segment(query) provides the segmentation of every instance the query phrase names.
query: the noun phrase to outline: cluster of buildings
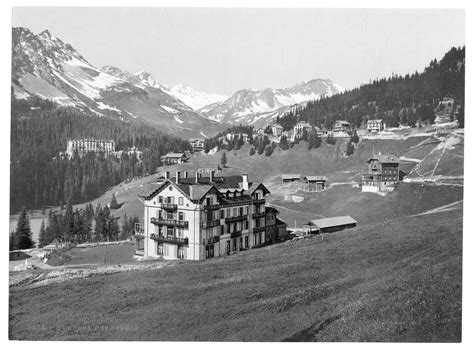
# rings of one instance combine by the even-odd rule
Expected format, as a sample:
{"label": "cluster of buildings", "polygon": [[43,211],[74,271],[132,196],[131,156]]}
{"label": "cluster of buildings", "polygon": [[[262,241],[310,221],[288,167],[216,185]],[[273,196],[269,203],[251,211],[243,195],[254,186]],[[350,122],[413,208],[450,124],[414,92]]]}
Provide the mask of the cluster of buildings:
{"label": "cluster of buildings", "polygon": [[324,176],[310,176],[312,175],[303,176],[300,174],[282,174],[282,183],[288,183],[297,182],[303,184],[303,190],[310,192],[316,192],[326,190],[327,186],[328,179]]}
{"label": "cluster of buildings", "polygon": [[144,222],[136,225],[135,246],[136,254],[148,257],[161,257],[168,259],[202,260],[208,258],[228,255],[278,241],[286,235],[286,225],[278,216],[278,210],[266,204],[266,197],[269,193],[268,189],[261,183],[250,182],[247,174],[232,176],[216,176],[212,169],[208,177],[203,177],[198,171],[191,175],[186,171],[177,173],[172,179],[167,171],[161,183],[152,185],[139,196],[144,205]]}
{"label": "cluster of buildings", "polygon": [[435,121],[434,119],[435,124],[438,124],[447,123],[451,122],[455,111],[454,98],[450,97],[444,97],[439,103],[434,112],[435,114]]}

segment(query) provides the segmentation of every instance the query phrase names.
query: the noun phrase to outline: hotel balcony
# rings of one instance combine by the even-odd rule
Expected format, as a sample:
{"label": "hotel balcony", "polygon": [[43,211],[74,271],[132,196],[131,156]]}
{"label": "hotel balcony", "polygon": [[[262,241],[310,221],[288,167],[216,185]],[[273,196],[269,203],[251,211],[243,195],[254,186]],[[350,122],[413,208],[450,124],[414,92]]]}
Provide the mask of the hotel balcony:
{"label": "hotel balcony", "polygon": [[253,233],[262,232],[266,231],[265,230],[265,226],[261,226],[257,227],[254,227],[253,229]]}
{"label": "hotel balcony", "polygon": [[238,222],[239,222],[243,221],[248,220],[248,215],[242,215],[238,216],[235,216],[227,218],[225,218],[225,223]]}
{"label": "hotel balcony", "polygon": [[254,213],[253,212],[252,217],[255,218],[265,217],[265,212],[260,212],[258,213]]}
{"label": "hotel balcony", "polygon": [[231,233],[231,238],[237,238],[241,236],[242,235],[242,231],[235,231]]}
{"label": "hotel balcony", "polygon": [[189,223],[187,222],[189,221],[179,220],[173,219],[159,218],[152,217],[150,221],[154,224],[157,225],[163,225],[169,227],[179,227],[188,228]]}
{"label": "hotel balcony", "polygon": [[172,212],[177,211],[178,206],[177,204],[167,203],[160,203],[161,208],[166,211],[168,212]]}
{"label": "hotel balcony", "polygon": [[159,235],[153,234],[152,235],[151,233],[150,238],[159,242],[163,242],[175,244],[184,245],[188,245],[189,241],[190,240],[186,237],[183,238],[174,236],[168,236],[157,234]]}
{"label": "hotel balcony", "polygon": [[201,222],[201,227],[204,228],[208,228],[218,226],[220,225],[220,219],[215,219],[217,220],[213,220],[205,221]]}
{"label": "hotel balcony", "polygon": [[206,210],[210,211],[220,209],[221,205],[219,204],[214,204],[210,205],[204,205],[204,210]]}
{"label": "hotel balcony", "polygon": [[260,199],[252,200],[252,203],[256,205],[260,204],[264,204],[266,201],[266,199],[264,198]]}

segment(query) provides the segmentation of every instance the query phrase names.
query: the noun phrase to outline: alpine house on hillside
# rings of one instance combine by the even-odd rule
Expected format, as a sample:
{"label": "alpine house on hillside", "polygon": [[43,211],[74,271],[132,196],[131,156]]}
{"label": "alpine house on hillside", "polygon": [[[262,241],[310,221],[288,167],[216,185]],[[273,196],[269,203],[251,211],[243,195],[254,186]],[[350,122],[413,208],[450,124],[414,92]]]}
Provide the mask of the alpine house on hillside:
{"label": "alpine house on hillside", "polygon": [[137,226],[136,243],[136,253],[148,257],[161,257],[168,259],[202,260],[206,258],[229,255],[265,243],[267,238],[274,238],[273,233],[266,236],[265,215],[265,196],[270,193],[262,183],[249,183],[247,173],[240,176],[215,176],[212,170],[209,177],[202,177],[198,171],[193,177],[188,177],[187,172],[176,172],[176,177],[170,178],[167,171],[164,182],[144,192],[140,197],[144,204],[144,223]]}

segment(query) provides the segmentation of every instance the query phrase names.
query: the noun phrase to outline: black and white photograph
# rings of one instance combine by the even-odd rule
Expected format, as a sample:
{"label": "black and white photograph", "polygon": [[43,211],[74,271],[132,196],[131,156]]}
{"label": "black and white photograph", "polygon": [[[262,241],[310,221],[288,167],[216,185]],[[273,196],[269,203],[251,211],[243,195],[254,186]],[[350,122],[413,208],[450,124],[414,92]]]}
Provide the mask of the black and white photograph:
{"label": "black and white photograph", "polygon": [[[462,283],[471,274],[463,261],[473,253],[462,244],[470,232],[463,225],[465,204],[464,175],[466,38],[467,12],[465,7],[366,8],[294,6],[289,3],[274,7],[121,5],[93,6],[72,5],[8,7],[10,22],[2,27],[9,42],[3,46],[6,60],[3,89],[5,165],[3,219],[9,209],[9,249],[8,292],[4,302],[10,351],[28,341],[317,342],[444,342],[462,346],[469,334],[464,322],[470,318],[463,309],[471,298]],[[161,344],[127,348],[161,349]]]}

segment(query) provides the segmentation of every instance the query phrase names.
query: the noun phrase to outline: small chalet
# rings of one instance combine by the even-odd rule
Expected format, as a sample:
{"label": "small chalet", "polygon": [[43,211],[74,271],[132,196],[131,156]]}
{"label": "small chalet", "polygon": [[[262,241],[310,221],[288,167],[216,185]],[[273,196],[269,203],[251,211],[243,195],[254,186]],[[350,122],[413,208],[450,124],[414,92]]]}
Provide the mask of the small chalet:
{"label": "small chalet", "polygon": [[283,127],[281,125],[277,124],[273,124],[271,128],[272,128],[272,132],[273,136],[277,137],[281,136],[281,135],[283,131]]}
{"label": "small chalet", "polygon": [[299,122],[293,127],[295,139],[300,139],[303,137],[304,131],[308,131],[307,132],[311,129],[311,125],[305,122]]}
{"label": "small chalet", "polygon": [[322,191],[326,188],[327,178],[324,176],[306,176],[303,178],[304,184],[304,188],[302,188],[306,191],[313,192]]}
{"label": "small chalet", "polygon": [[282,179],[283,183],[295,182],[296,181],[301,181],[301,175],[299,174],[282,174]]}
{"label": "small chalet", "polygon": [[200,139],[192,139],[188,142],[190,142],[192,149],[193,152],[200,152],[204,150],[204,140]]}
{"label": "small chalet", "polygon": [[348,122],[344,120],[338,120],[334,123],[332,132],[335,133],[342,132],[349,133],[351,129],[350,126],[349,122]]}
{"label": "small chalet", "polygon": [[434,112],[436,117],[434,121],[437,124],[445,123],[449,123],[453,114],[454,110],[454,99],[451,97],[444,97],[442,101],[440,102],[439,103]]}
{"label": "small chalet", "polygon": [[180,164],[185,162],[189,159],[186,155],[185,153],[169,153],[161,157],[161,161],[165,164],[169,165],[170,164]]}
{"label": "small chalet", "polygon": [[340,216],[338,217],[326,218],[314,220],[311,220],[310,223],[311,226],[315,226],[320,233],[329,233],[343,230],[349,228],[356,227],[357,221],[352,218],[353,217],[347,216]]}
{"label": "small chalet", "polygon": [[367,173],[362,174],[362,192],[375,192],[388,190],[386,186],[390,187],[399,182],[399,159],[393,155],[381,155],[375,156],[375,155],[367,160]]}
{"label": "small chalet", "polygon": [[372,120],[368,120],[367,123],[367,131],[370,133],[377,133],[383,130],[384,128],[382,119],[374,119]]}

